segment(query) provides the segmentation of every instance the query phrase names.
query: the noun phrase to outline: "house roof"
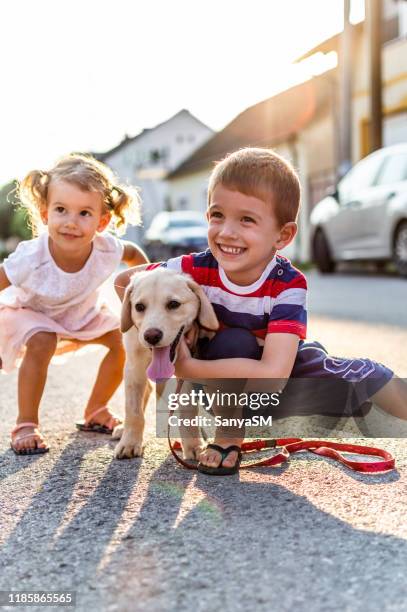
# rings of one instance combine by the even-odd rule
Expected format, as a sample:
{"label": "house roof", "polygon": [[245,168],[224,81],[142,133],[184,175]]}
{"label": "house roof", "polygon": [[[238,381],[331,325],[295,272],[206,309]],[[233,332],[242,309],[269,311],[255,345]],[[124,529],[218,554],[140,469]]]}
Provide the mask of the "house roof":
{"label": "house roof", "polygon": [[132,137],[131,137],[126,134],[122,141],[117,145],[111,149],[105,152],[101,153],[92,153],[93,156],[100,161],[104,161],[112,155],[125,147],[130,143],[134,142],[146,134],[146,133],[151,132],[164,125],[170,122],[180,115],[184,115],[188,116],[193,119],[196,123],[212,131],[214,131],[201,121],[195,116],[186,109],[183,109],[177,113],[166,120],[162,122],[151,128],[145,128],[139,133]]}
{"label": "house roof", "polygon": [[176,178],[208,168],[213,162],[221,159],[228,153],[246,146],[274,146],[293,137],[318,114],[326,110],[331,96],[330,85],[322,75],[313,79],[291,88],[248,108],[240,114],[222,130],[215,135],[170,173],[167,178]]}
{"label": "house roof", "polygon": [[[310,57],[318,52],[327,53],[334,51],[339,53],[340,46],[341,40],[342,32],[338,33],[330,38],[323,41],[316,46],[309,50],[304,54],[296,59],[294,63],[298,63]],[[362,32],[364,26],[364,22],[359,22],[359,23],[351,25],[351,30],[358,33],[358,34]]]}

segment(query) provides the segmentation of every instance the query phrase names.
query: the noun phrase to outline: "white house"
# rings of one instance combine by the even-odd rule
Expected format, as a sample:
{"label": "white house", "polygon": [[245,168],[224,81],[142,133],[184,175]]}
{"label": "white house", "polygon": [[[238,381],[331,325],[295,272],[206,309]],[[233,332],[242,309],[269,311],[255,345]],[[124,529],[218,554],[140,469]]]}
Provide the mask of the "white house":
{"label": "white house", "polygon": [[[115,147],[109,151],[94,156],[111,167],[123,183],[139,187],[143,205],[143,228],[129,228],[126,237],[138,241],[156,213],[165,210],[173,208],[169,198],[166,176],[170,172],[212,136],[214,131],[199,120],[187,110],[183,109],[171,118],[152,128],[146,129],[134,137],[126,137]],[[177,201],[176,208],[188,207],[187,202]]]}

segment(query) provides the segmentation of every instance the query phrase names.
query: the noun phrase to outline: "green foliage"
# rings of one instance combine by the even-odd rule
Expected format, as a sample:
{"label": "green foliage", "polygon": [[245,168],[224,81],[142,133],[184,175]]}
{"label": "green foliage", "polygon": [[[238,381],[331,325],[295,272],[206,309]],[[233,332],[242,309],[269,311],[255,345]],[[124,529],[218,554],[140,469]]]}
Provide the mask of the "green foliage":
{"label": "green foliage", "polygon": [[28,240],[32,238],[32,233],[28,221],[28,214],[25,208],[20,207],[15,209],[10,225],[10,234],[13,236],[17,236],[24,240]]}
{"label": "green foliage", "polygon": [[28,225],[26,212],[20,205],[16,189],[18,183],[14,180],[3,186],[0,190],[0,239],[4,240],[12,236],[16,236],[22,239],[30,239],[32,235]]}

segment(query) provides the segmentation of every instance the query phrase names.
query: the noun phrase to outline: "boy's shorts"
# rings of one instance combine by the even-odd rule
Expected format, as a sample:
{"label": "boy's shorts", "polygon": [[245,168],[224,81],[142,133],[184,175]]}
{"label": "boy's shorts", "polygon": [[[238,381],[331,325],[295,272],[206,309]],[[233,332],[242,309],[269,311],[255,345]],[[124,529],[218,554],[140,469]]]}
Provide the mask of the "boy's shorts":
{"label": "boy's shorts", "polygon": [[[272,413],[273,419],[314,414],[341,417],[363,415],[369,399],[391,380],[393,372],[386,366],[366,358],[347,359],[330,356],[320,343],[300,341],[297,355],[291,375],[280,397],[279,405],[267,410]],[[258,345],[254,336],[246,329],[234,328],[219,331],[213,339],[200,341],[199,346],[198,358],[209,360],[217,359],[239,357],[261,360],[263,349]],[[248,408],[245,415],[264,414],[265,410],[258,410],[254,413]],[[236,389],[243,390],[245,381],[236,380]],[[264,392],[264,380],[261,385]],[[216,379],[212,382],[216,384]]]}

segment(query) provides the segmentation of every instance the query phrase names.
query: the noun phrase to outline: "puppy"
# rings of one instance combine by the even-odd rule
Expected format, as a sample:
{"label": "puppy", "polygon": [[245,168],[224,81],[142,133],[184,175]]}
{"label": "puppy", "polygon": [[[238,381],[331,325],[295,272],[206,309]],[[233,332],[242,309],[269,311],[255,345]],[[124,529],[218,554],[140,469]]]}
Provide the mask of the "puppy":
{"label": "puppy", "polygon": [[[121,438],[115,449],[114,456],[119,459],[141,456],[145,420],[144,413],[152,388],[149,380],[169,379],[175,372],[174,364],[180,340],[197,322],[206,329],[216,331],[219,325],[213,309],[203,290],[190,276],[163,268],[158,268],[154,270],[137,273],[133,276],[125,294],[122,309],[121,330],[124,334],[124,342],[126,353],[126,360],[124,376],[125,386],[125,416],[124,425],[116,428],[113,438]],[[181,435],[184,459],[196,459],[203,448],[203,442],[197,429],[194,437]]]}

